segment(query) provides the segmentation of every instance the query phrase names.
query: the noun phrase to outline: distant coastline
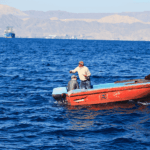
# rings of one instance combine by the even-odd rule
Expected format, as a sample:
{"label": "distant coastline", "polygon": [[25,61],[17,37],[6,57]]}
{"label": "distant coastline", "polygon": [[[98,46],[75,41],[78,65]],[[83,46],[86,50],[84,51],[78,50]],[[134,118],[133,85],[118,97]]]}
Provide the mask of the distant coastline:
{"label": "distant coastline", "polygon": [[[143,12],[111,13],[71,13],[63,11],[50,11],[46,12],[38,11],[22,11],[5,5],[1,5],[0,10],[0,23],[1,21],[0,30],[0,35],[3,35],[4,30],[8,26],[7,22],[13,26],[16,34],[19,38],[33,38],[66,39],[78,39],[99,40],[112,40],[135,41],[150,41],[150,12]],[[55,37],[49,37],[49,35],[55,35]]]}

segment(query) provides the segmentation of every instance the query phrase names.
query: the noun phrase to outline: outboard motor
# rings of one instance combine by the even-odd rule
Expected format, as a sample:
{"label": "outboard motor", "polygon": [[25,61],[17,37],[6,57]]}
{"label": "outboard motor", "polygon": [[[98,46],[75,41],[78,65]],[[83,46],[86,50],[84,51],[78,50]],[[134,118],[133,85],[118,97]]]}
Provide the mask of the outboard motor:
{"label": "outboard motor", "polygon": [[54,99],[56,99],[58,101],[62,101],[63,102],[66,98],[67,91],[66,87],[61,87],[57,88],[54,88],[53,91],[52,95]]}

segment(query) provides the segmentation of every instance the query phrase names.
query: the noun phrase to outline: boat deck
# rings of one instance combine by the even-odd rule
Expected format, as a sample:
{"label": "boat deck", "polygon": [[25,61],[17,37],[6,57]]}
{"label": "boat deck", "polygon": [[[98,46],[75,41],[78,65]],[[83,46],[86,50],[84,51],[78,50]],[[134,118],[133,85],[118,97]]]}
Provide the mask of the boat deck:
{"label": "boat deck", "polygon": [[119,87],[133,86],[146,84],[150,84],[150,80],[145,80],[140,79],[136,80],[129,80],[131,81],[126,80],[129,82],[123,82],[119,81],[121,82],[110,83],[106,83],[97,85],[93,85],[91,89],[77,89],[67,92],[67,91],[66,87],[62,87],[56,88],[53,89],[53,93],[51,94],[56,94],[67,93],[65,94],[69,93],[67,94],[72,93],[77,93],[91,91],[99,89],[107,89]]}

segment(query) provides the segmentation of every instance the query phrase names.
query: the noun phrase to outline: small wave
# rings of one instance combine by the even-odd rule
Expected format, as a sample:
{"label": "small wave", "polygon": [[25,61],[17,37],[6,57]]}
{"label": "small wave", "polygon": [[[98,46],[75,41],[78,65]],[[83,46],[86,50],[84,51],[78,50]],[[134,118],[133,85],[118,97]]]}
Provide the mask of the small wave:
{"label": "small wave", "polygon": [[136,142],[138,141],[132,138],[128,138],[121,137],[114,139],[112,142],[112,144],[118,144],[116,145],[120,144],[119,145],[122,143],[126,145],[138,143]]}
{"label": "small wave", "polygon": [[12,77],[12,80],[19,79],[21,77],[18,75],[16,75]]}
{"label": "small wave", "polygon": [[[115,127],[107,127],[105,128],[100,129],[93,131],[92,132],[95,134],[99,134],[100,133],[104,135],[112,133],[114,135],[120,133],[124,133],[127,131],[125,129],[121,128],[119,129]],[[90,133],[91,131],[87,131]]]}

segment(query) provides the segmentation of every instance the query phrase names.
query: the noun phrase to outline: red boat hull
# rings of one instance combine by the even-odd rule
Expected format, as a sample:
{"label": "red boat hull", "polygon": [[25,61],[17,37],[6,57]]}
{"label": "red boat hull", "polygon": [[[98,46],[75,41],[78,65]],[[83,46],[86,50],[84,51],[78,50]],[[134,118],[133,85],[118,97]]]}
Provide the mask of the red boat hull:
{"label": "red boat hull", "polygon": [[106,89],[99,89],[83,91],[83,92],[67,94],[66,97],[66,99],[69,105],[86,105],[97,104],[106,103],[122,101],[131,100],[141,99],[146,98],[144,97],[150,98],[150,83],[148,84],[135,84],[127,86],[119,87],[110,88]]}

